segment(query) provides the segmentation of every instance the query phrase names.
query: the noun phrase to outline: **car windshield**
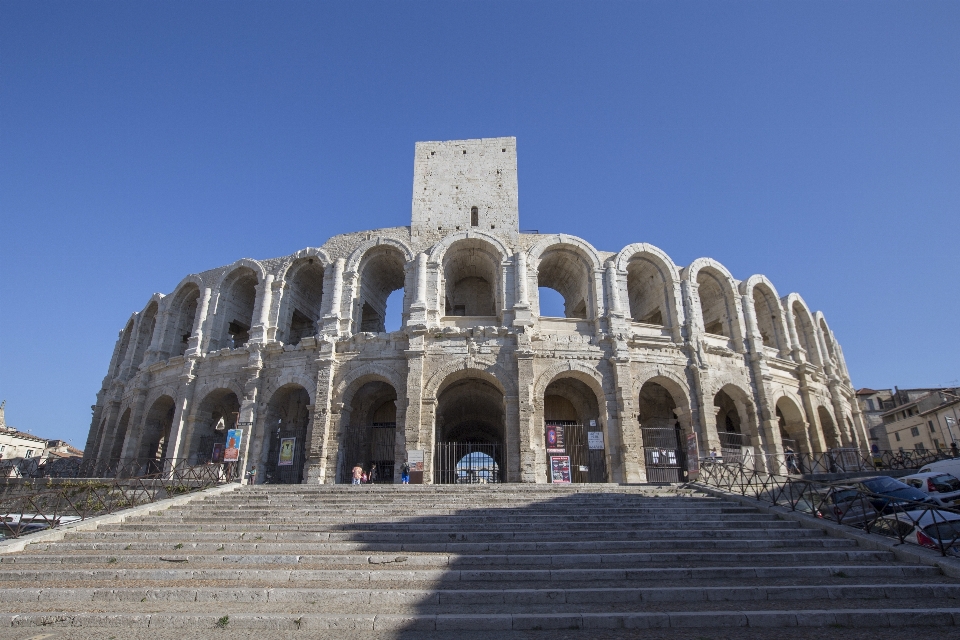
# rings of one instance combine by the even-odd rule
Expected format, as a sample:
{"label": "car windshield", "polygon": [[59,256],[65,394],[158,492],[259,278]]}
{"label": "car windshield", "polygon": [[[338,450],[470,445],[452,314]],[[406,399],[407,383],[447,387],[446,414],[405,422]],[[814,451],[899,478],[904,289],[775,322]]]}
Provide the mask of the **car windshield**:
{"label": "car windshield", "polygon": [[960,490],[960,479],[948,474],[941,474],[943,475],[934,476],[929,479],[931,481],[938,492],[951,492]]}
{"label": "car windshield", "polygon": [[879,493],[901,490],[909,487],[902,483],[889,477],[879,477],[866,480],[862,483],[868,490]]}
{"label": "car windshield", "polygon": [[846,490],[839,490],[835,491],[831,494],[831,498],[834,504],[838,504],[852,501],[859,495],[858,491],[851,489]]}
{"label": "car windshield", "polygon": [[947,544],[951,544],[960,539],[960,519],[948,522],[942,522],[930,525],[923,528],[924,533]]}

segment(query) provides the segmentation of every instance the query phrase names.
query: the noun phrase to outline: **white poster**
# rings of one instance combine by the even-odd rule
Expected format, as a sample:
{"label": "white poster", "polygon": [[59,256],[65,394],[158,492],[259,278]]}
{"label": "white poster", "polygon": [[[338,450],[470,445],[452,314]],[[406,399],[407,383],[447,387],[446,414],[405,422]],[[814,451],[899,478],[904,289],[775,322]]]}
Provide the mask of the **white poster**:
{"label": "white poster", "polygon": [[407,460],[411,471],[417,471],[421,472],[424,471],[424,450],[407,450]]}
{"label": "white poster", "polygon": [[588,437],[588,448],[591,450],[604,450],[604,443],[603,432],[599,431],[591,431],[587,433]]}

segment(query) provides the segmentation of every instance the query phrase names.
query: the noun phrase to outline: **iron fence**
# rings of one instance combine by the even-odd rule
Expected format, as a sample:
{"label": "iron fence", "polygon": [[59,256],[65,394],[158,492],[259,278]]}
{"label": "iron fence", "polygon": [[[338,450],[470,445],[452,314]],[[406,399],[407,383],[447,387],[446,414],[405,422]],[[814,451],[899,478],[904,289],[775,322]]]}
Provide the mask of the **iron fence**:
{"label": "iron fence", "polygon": [[[952,458],[948,451],[880,451],[867,454],[856,448],[838,448],[822,453],[802,453],[795,451],[788,451],[782,454],[752,454],[753,466],[763,468],[772,473],[793,475],[863,472],[918,469],[932,462]],[[727,464],[738,460],[724,459]]]}
{"label": "iron fence", "polygon": [[960,509],[945,507],[932,503],[907,500],[866,490],[858,483],[824,482],[769,473],[745,465],[712,460],[702,460],[696,483],[728,493],[752,498],[759,501],[859,529],[868,533],[894,538],[901,543],[909,542],[939,551],[943,555],[960,556]]}
{"label": "iron fence", "polygon": [[17,484],[18,490],[0,497],[0,538],[16,538],[25,534],[48,529],[179,495],[194,492],[231,481],[236,475],[236,470],[232,464],[198,465],[171,464],[168,468],[157,473],[142,475],[119,473],[111,477],[57,478],[31,479]]}
{"label": "iron fence", "polygon": [[434,457],[435,479],[436,484],[485,484],[502,482],[502,447],[495,443],[473,443],[454,442],[436,444]]}

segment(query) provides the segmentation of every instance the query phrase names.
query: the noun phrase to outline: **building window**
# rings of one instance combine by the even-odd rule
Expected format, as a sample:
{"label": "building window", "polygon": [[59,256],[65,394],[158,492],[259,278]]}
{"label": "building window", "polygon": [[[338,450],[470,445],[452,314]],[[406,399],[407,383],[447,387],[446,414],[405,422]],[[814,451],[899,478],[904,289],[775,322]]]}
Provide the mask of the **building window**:
{"label": "building window", "polygon": [[915,446],[915,450],[919,452],[924,452],[925,450],[923,443],[916,443]]}
{"label": "building window", "polygon": [[475,227],[479,226],[479,218],[478,207],[475,206],[471,208],[471,226]]}
{"label": "building window", "polygon": [[940,442],[938,439],[934,439],[934,445],[937,450],[940,450],[942,447]]}
{"label": "building window", "polygon": [[874,404],[873,399],[867,399],[866,404],[867,402],[867,407],[869,411],[873,411],[874,409]]}
{"label": "building window", "polygon": [[928,422],[929,428],[931,433],[935,433],[937,431],[936,430],[932,421],[933,420],[929,421]]}
{"label": "building window", "polygon": [[920,434],[919,427],[914,426],[910,428],[910,430],[911,436],[918,437]]}
{"label": "building window", "polygon": [[34,451],[31,449],[27,449],[25,456],[26,459],[29,459],[33,457],[33,455]]}
{"label": "building window", "polygon": [[900,432],[895,432],[895,438],[898,443],[901,439],[899,433]]}

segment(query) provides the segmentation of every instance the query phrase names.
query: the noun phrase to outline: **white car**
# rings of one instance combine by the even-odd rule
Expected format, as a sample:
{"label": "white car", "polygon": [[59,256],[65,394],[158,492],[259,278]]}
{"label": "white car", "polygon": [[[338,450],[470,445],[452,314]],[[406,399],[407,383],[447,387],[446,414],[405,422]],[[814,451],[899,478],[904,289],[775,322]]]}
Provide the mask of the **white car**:
{"label": "white car", "polygon": [[873,532],[896,538],[903,537],[904,541],[935,550],[939,552],[942,546],[948,555],[960,556],[960,513],[932,509],[901,512],[884,516],[875,521],[871,528]]}
{"label": "white car", "polygon": [[951,474],[940,471],[932,471],[930,472],[923,472],[900,478],[902,482],[926,494],[941,506],[951,508],[960,508],[960,479]]}

